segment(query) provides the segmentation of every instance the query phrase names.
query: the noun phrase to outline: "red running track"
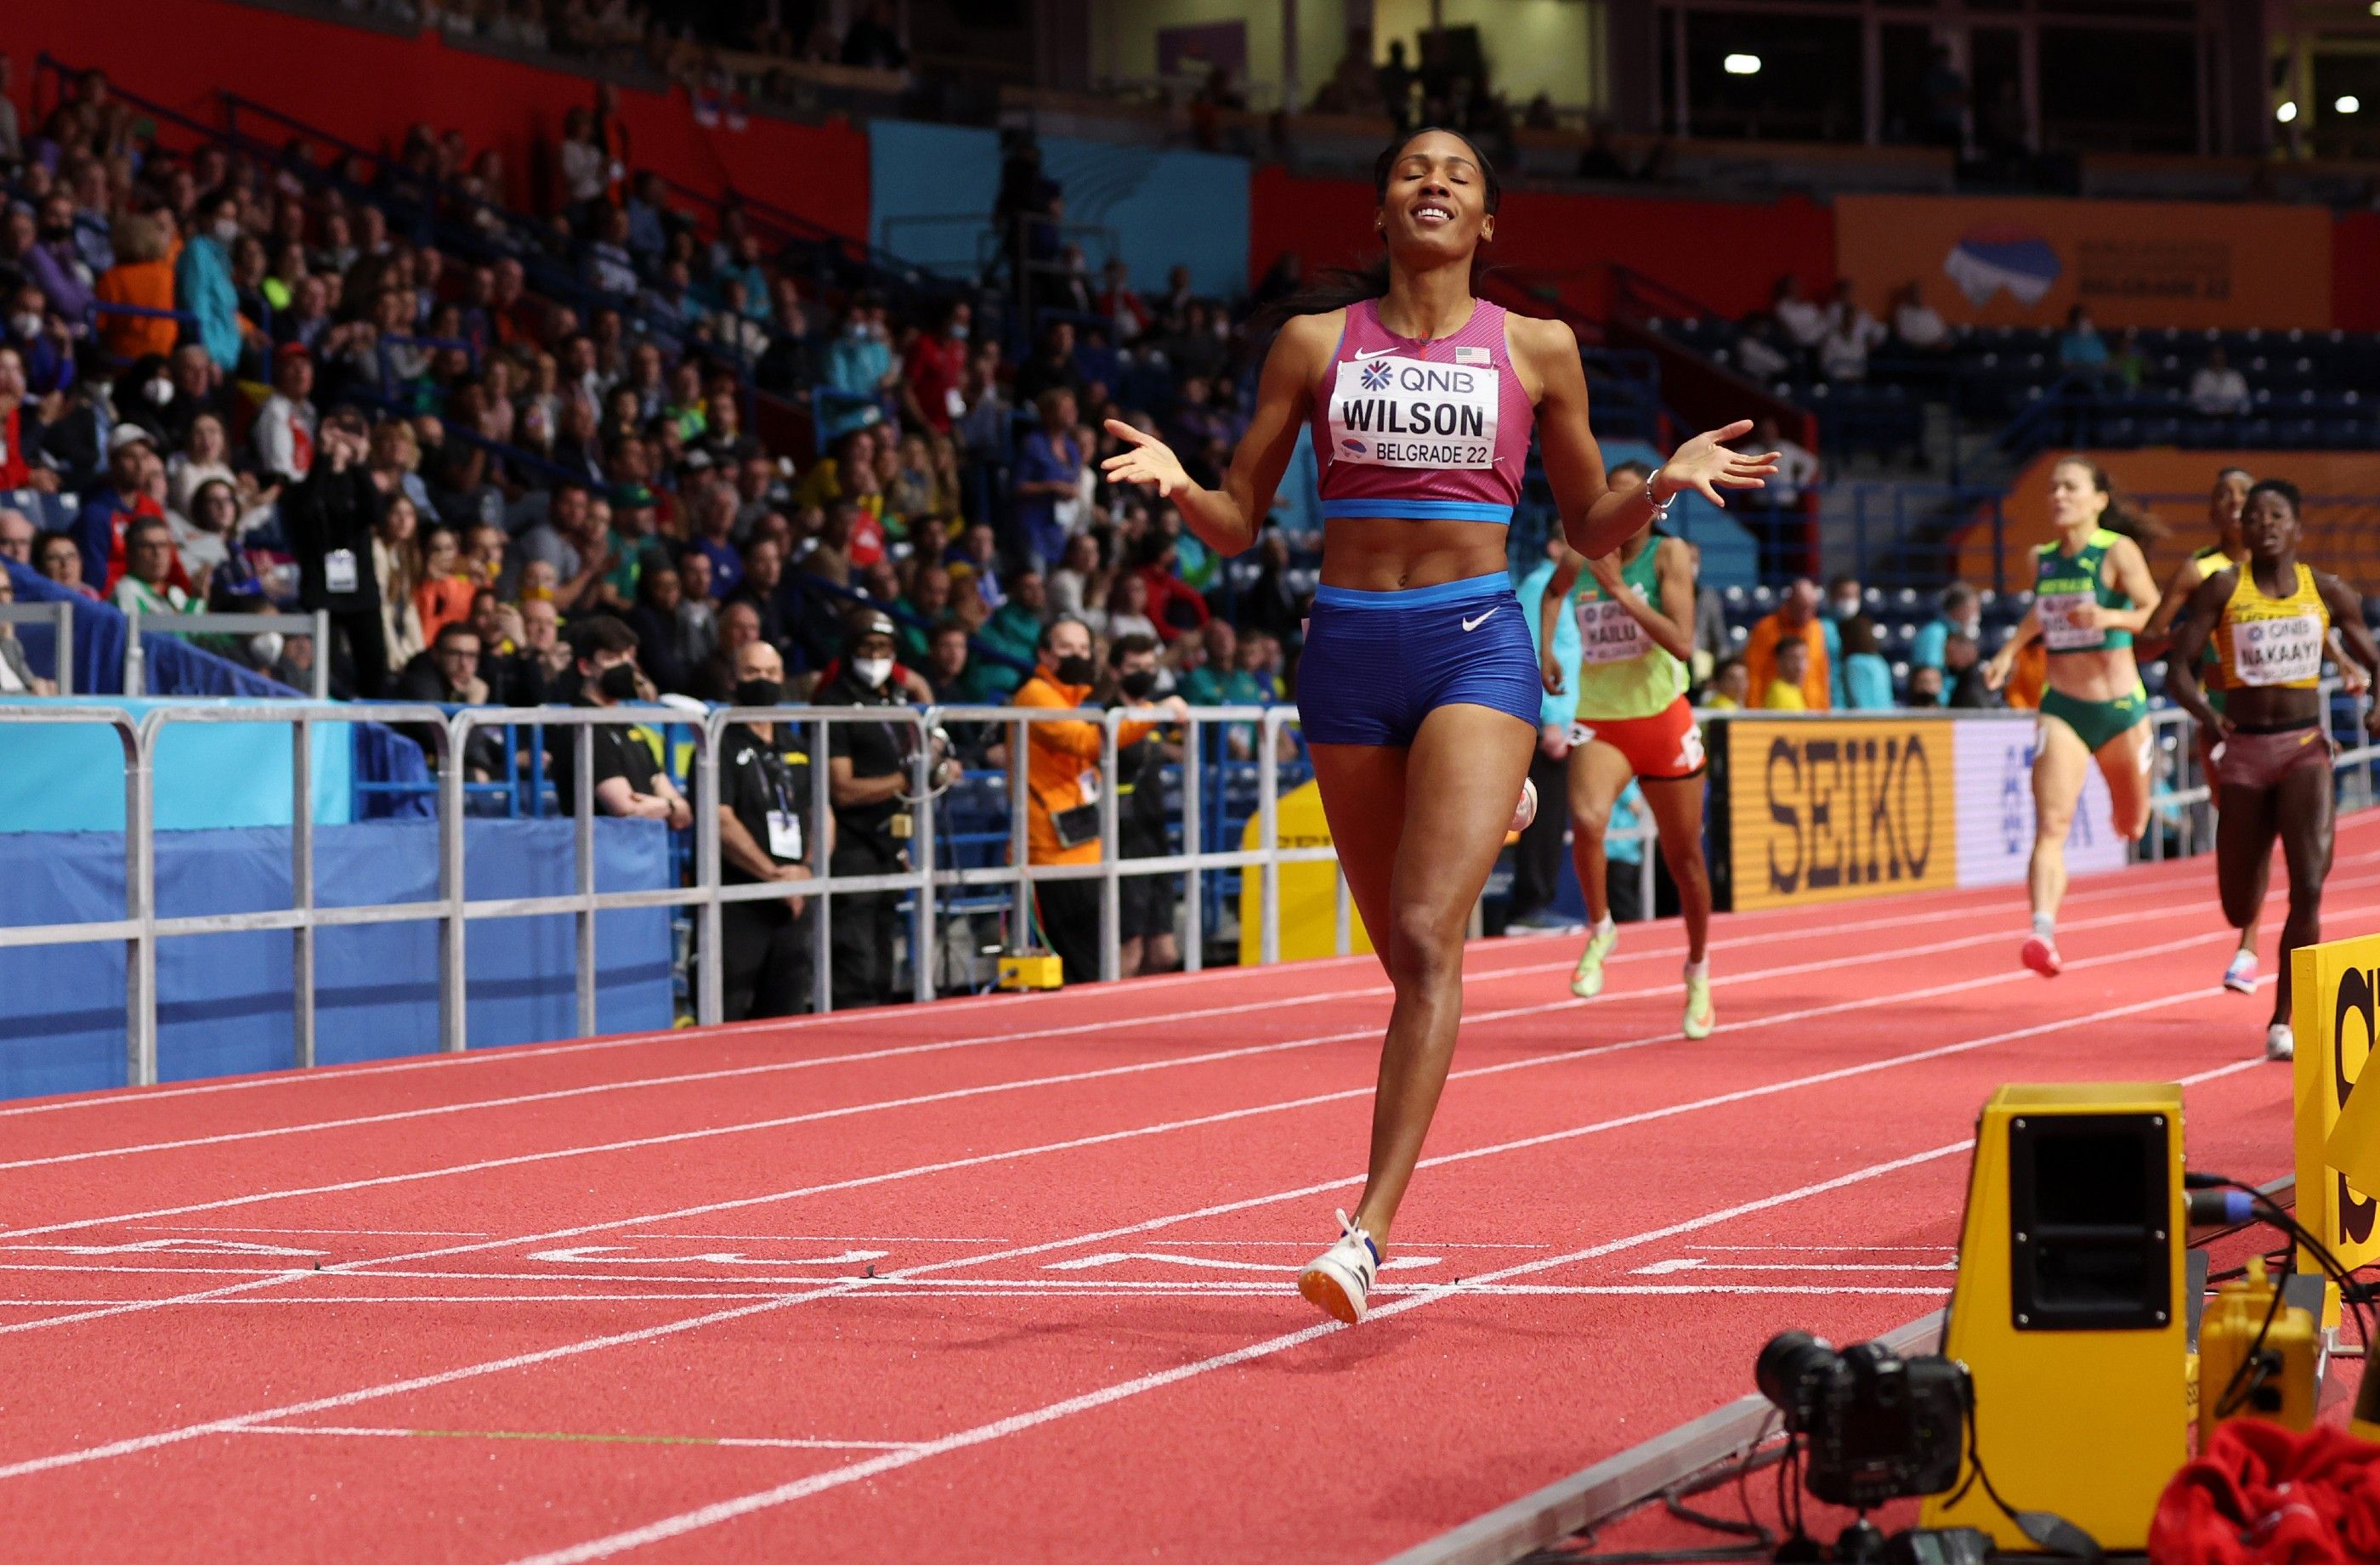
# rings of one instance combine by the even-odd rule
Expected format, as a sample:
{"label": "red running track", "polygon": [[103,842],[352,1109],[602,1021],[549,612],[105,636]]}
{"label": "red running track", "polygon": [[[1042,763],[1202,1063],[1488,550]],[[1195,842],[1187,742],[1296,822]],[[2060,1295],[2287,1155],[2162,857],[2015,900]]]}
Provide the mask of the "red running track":
{"label": "red running track", "polygon": [[[2259,1059],[2265,1004],[2216,988],[2228,944],[2204,859],[2076,885],[2061,933],[2069,971],[2046,983],[2015,967],[2022,899],[2009,889],[1723,918],[1715,949],[1722,1030],[1700,1045],[1678,1037],[1675,924],[1630,928],[1605,997],[1567,998],[1571,941],[1503,940],[1472,948],[1463,1050],[1368,1323],[1352,1331],[1317,1321],[1291,1283],[1357,1190],[1386,987],[1367,958],[802,1021],[559,1045],[0,1106],[0,1530],[9,1559],[903,1560],[919,1557],[1368,1561],[1398,1551],[1741,1394],[1759,1344],[1788,1325],[1856,1341],[1926,1312],[1945,1294],[1975,1110],[2006,1080],[2183,1079],[2193,1160],[2261,1180],[2287,1169],[2290,1077]],[[2328,901],[2332,934],[2370,927],[2380,911],[2380,818],[2346,826]]]}

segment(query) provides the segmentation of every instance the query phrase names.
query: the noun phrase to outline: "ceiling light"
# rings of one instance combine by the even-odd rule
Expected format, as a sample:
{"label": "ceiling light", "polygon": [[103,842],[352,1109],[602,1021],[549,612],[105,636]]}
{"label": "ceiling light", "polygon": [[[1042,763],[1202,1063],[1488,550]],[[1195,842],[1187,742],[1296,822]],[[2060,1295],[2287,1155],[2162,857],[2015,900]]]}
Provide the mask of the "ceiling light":
{"label": "ceiling light", "polygon": [[2354,95],[2349,94],[2340,96],[2335,101],[2334,107],[2337,112],[2342,115],[2353,115],[2360,111],[2360,100]]}
{"label": "ceiling light", "polygon": [[1757,55],[1737,53],[1728,55],[1723,60],[1723,68],[1727,74],[1737,76],[1751,76],[1758,74],[1762,68],[1762,60]]}
{"label": "ceiling light", "polygon": [[2292,102],[2283,102],[2277,110],[2277,119],[2281,123],[2286,124],[2293,122],[2298,116],[2298,106]]}

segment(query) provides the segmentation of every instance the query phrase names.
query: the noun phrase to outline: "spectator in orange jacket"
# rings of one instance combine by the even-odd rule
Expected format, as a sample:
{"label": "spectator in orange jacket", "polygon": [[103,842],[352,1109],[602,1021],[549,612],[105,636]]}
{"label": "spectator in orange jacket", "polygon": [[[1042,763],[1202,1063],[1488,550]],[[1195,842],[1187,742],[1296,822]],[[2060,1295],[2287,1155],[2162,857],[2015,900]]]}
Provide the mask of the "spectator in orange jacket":
{"label": "spectator in orange jacket", "polygon": [[[175,307],[175,264],[179,249],[171,215],[163,210],[151,213],[128,213],[117,221],[112,241],[116,263],[99,278],[93,296],[100,304],[128,305],[170,312]],[[101,312],[101,335],[108,350],[121,359],[136,359],[145,355],[171,356],[178,339],[179,323],[169,316],[112,314]]]}
{"label": "spectator in orange jacket", "polygon": [[[1098,864],[1102,858],[1100,807],[1104,727],[1099,721],[1037,721],[1027,725],[1028,862],[1033,866]],[[1062,958],[1067,983],[1091,981],[1099,977],[1099,882],[1087,879],[1041,881],[1035,886],[1036,913],[1048,948]],[[1083,708],[1099,678],[1088,626],[1076,618],[1060,617],[1043,631],[1038,646],[1037,668],[1012,698],[1016,706],[1049,710]],[[1137,743],[1160,725],[1148,721],[1121,722],[1115,740],[1120,748]],[[1176,696],[1158,704],[1177,720],[1187,714],[1186,703]]]}
{"label": "spectator in orange jacket", "polygon": [[1790,638],[1802,640],[1809,650],[1801,685],[1807,710],[1831,710],[1830,670],[1823,627],[1817,614],[1819,593],[1816,585],[1806,577],[1795,578],[1779,608],[1754,625],[1742,656],[1755,699],[1763,698],[1778,675],[1778,643]]}

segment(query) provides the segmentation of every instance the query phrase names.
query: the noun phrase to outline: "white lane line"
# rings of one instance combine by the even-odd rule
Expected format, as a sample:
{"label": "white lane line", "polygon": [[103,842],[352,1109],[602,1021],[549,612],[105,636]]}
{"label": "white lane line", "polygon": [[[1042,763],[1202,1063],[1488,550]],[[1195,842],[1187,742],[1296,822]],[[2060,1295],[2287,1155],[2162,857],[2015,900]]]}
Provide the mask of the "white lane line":
{"label": "white lane line", "polygon": [[[581,1565],[872,1478],[953,1451],[988,1444],[1210,1373],[1275,1355],[1346,1328],[1332,1320],[1194,1363],[1138,1377],[978,1425],[900,1452],[893,1452],[726,1501],[718,1502],[579,1545],[517,1559],[511,1565]],[[1432,1285],[1373,1308],[1367,1319],[1401,1314],[1482,1287],[1659,1242],[1965,1152],[1974,1145],[1969,1138],[1656,1230],[1559,1256],[1523,1262],[1463,1281]],[[2185,1079],[2186,1085],[2252,1068],[2262,1062],[2243,1061]]]}
{"label": "white lane line", "polygon": [[[962,1087],[772,1118],[536,1152],[313,1186],[294,1187],[109,1216],[0,1230],[0,1238],[28,1236],[368,1188],[526,1164],[765,1131],[874,1112],[1234,1060],[1372,1037],[1379,1028],[1368,1025],[1322,1035]],[[2003,938],[1998,932],[1965,937],[1930,946],[1890,949],[1748,972],[1727,980],[1738,985],[1962,949]],[[1464,1020],[1473,1025],[1581,1006],[1589,1002],[1565,999],[1547,1003],[1478,1013]],[[2204,910],[2187,905],[2110,916],[2093,924],[2135,924],[2153,917],[2177,916]],[[2126,960],[2178,947],[2170,944],[2069,962],[2070,970]],[[2031,975],[2018,969],[1972,979],[1956,988],[2019,981]],[[1730,1024],[1733,1030],[1825,1013],[1823,1009]],[[1603,1048],[1603,1051],[1678,1037],[1677,1033],[1665,1033]],[[182,1144],[187,1146],[243,1139],[260,1133],[239,1133]],[[1914,999],[1951,990],[1918,990],[1891,999]],[[1888,1001],[1873,997],[1851,1003],[1853,1009]],[[1517,1062],[1538,1065],[1561,1056],[1548,1056]],[[1567,964],[1552,964],[1541,971],[1566,970]],[[2185,937],[2184,945],[2210,937]],[[67,1161],[98,1154],[73,1154]]]}
{"label": "white lane line", "polygon": [[395,1237],[398,1239],[486,1239],[489,1231],[481,1227],[239,1227],[229,1222],[145,1222],[144,1227],[171,1234],[370,1234],[373,1237]]}
{"label": "white lane line", "polygon": [[818,1438],[732,1437],[703,1437],[429,1429],[396,1427],[267,1425],[243,1426],[238,1434],[358,1438],[447,1438],[632,1445],[650,1444],[675,1446],[844,1450],[899,1450],[912,1449],[918,1442]]}
{"label": "white lane line", "polygon": [[[279,1072],[188,1086],[110,1089],[49,1101],[0,1107],[0,1118],[128,1105],[326,1081],[340,1081],[486,1062],[518,1062],[659,1043],[686,1044],[686,1034],[674,1029],[602,1038],[505,1046],[455,1055],[435,1055],[312,1070]],[[1864,919],[1817,923],[1805,929],[1768,929],[1711,940],[1714,950],[1769,945],[1782,940],[1833,938],[1851,932],[1973,918],[2005,897],[2006,888],[1990,888],[1951,906]],[[704,1040],[889,1021],[917,1013],[905,1006],[717,1025],[702,1031]],[[2089,878],[2101,882],[2153,876],[2158,885],[2108,884],[2068,893],[2065,906],[2141,896],[2188,885],[2183,876],[2137,867]],[[1190,983],[1212,983],[1279,967],[1225,967],[1076,989],[1074,992],[1121,999]],[[1759,909],[1728,915],[1730,927],[1807,918],[1812,908]],[[934,1002],[936,1015],[1021,1001],[1016,996],[953,997]],[[1377,963],[1368,954],[1309,959],[1288,965],[1303,973]],[[1682,954],[1682,942],[1621,952],[1612,961],[1649,960]],[[2362,812],[2340,819],[2337,832],[2342,840],[2364,823],[2380,824],[2380,818]],[[1516,942],[1510,938],[1472,943],[1465,958],[1505,951]],[[1641,926],[1666,940],[1682,931],[1676,919],[1660,919]],[[2371,861],[2372,854],[2338,856],[2329,886],[2343,889],[2336,870]],[[1970,892],[1922,893],[1928,903],[1967,897]],[[1519,969],[1490,968],[1475,976],[1488,978]],[[1369,990],[1348,990],[1342,998]]]}
{"label": "white lane line", "polygon": [[[888,1453],[756,1493],[698,1508],[594,1540],[515,1560],[512,1565],[581,1565],[875,1477],[948,1453],[990,1443],[1211,1373],[1273,1356],[1348,1328],[1328,1321],[1197,1361],[1122,1382],[975,1426],[903,1451]],[[1972,1140],[1957,1142],[1598,1245],[1515,1264],[1466,1282],[1438,1285],[1383,1304],[1368,1313],[1372,1320],[1419,1308],[1463,1292],[1636,1247],[1843,1188],[1966,1150]]]}
{"label": "white lane line", "polygon": [[1852,1261],[1846,1262],[1757,1263],[1723,1262],[1691,1256],[1664,1259],[1635,1269],[1633,1275],[1666,1275],[1685,1272],[1839,1272],[1859,1274],[1896,1272],[1956,1272],[1958,1262],[1884,1262]]}
{"label": "white lane line", "polygon": [[[273,1408],[0,1465],[0,1480],[155,1449],[261,1422],[273,1422],[647,1341],[872,1288],[878,1283],[1060,1251],[1305,1197],[1360,1183],[1363,1175],[1353,1173],[1322,1182],[992,1254],[920,1264],[875,1280],[856,1280],[624,1332],[613,1333]],[[1422,1159],[1423,1169],[1464,1162],[1733,1103],[1755,1099],[1907,1064],[1960,1054],[2010,1040],[2092,1025],[2223,992],[2217,989],[2188,991],[1911,1053],[1536,1135]],[[1770,1197],[1703,1219],[1694,1219],[1567,1256],[1542,1257],[1474,1280],[1490,1283],[1707,1228],[1725,1219],[1767,1208],[1791,1197]],[[1926,1154],[1874,1166],[1865,1173],[1806,1188],[1809,1194],[1922,1163],[1972,1145],[1965,1141]],[[0,1328],[0,1331],[128,1312],[108,1309]],[[2263,1063],[2251,1060],[2218,1068],[2191,1080],[2208,1079]],[[190,1297],[203,1300],[271,1284],[269,1280]],[[1396,1300],[1381,1306],[1384,1312],[1408,1306],[1417,1300]],[[1288,1341],[1305,1341],[1324,1328],[1313,1328]]]}
{"label": "white lane line", "polygon": [[[790,1073],[1026,1041],[1077,1037],[1130,1027],[1203,1021],[1345,1000],[1386,999],[1393,992],[1386,984],[1363,989],[1191,1010],[1159,1017],[1112,1018],[1037,1029],[1002,1031],[747,1065],[589,1084],[296,1123],[60,1153],[0,1162],[0,1172],[169,1152],[444,1117],[459,1113]],[[1968,950],[2007,938],[2004,930],[1989,930],[1922,945],[1908,945],[1763,968],[1725,978],[1732,985]],[[2204,910],[2192,903],[2138,910],[2067,922],[2066,932],[2136,924],[2150,918],[2188,917]],[[1465,978],[1472,984],[1568,970],[1568,962],[1506,966]],[[1194,1065],[1236,1057],[1242,1050],[1144,1062],[1157,1069]],[[999,1090],[1082,1078],[1062,1075],[962,1090]],[[2331,886],[2342,891],[2380,882],[2379,876],[2334,879]],[[891,1099],[887,1107],[907,1107],[936,1098]],[[1612,992],[1606,1002],[1633,998],[1643,990]],[[1278,1048],[1297,1047],[1309,1040],[1291,1040]],[[1917,920],[1891,920],[1896,928]],[[851,1106],[843,1112],[864,1111],[865,1106]]]}
{"label": "white lane line", "polygon": [[[890,1292],[846,1295],[846,1303],[896,1302],[917,1298],[1112,1300],[1126,1292],[1136,1298],[1189,1299],[1225,1296],[1285,1299],[1297,1295],[1293,1282],[1123,1282],[1030,1285],[1021,1282],[966,1287],[956,1282],[931,1280]],[[1487,1296],[1541,1297],[1796,1295],[1809,1296],[1872,1294],[1942,1297],[1949,1287],[1868,1286],[1832,1284],[1494,1284],[1463,1289]],[[215,1301],[225,1306],[462,1305],[723,1301],[750,1299],[748,1292],[652,1292],[622,1293],[369,1295],[336,1299],[298,1296],[251,1296]],[[38,1305],[50,1307],[106,1302],[95,1300],[51,1299],[47,1300],[0,1300],[0,1309]],[[1422,1285],[1376,1285],[1375,1297],[1417,1291]]]}
{"label": "white lane line", "polygon": [[[352,1272],[367,1267],[393,1266],[461,1254],[477,1253],[749,1207],[1087,1147],[1361,1098],[1373,1091],[1369,1085],[1305,1098],[1249,1106],[1206,1115],[921,1165],[814,1185],[699,1205],[668,1212],[606,1220],[548,1232],[340,1263],[325,1272]],[[1914,990],[1867,997],[1760,1017],[1731,1025],[1736,1033],[1822,1016],[1897,1004],[2014,981],[2033,981],[2031,974],[2020,970]],[[274,1277],[200,1292],[129,1302],[104,1309],[0,1325],[0,1336],[160,1308],[276,1285],[288,1279]],[[1674,1040],[1682,1036],[1671,1032],[1452,1072],[1451,1078],[1467,1078],[1543,1067]],[[2210,934],[2068,963],[2069,972],[2122,963],[2205,943],[2219,937]],[[1572,1008],[1585,1002],[1566,1000],[1511,1012],[1488,1013],[1480,1021]],[[1200,1210],[1191,1216],[1217,1215],[1263,1204],[1277,1197],[1265,1197]],[[1147,1231],[1160,1224],[1135,1224],[1100,1235],[1085,1236],[1084,1242]],[[384,1176],[376,1180],[351,1182],[347,1188],[398,1182],[418,1176]],[[2022,1037],[2070,1025],[2064,1019],[2005,1037]],[[1313,1194],[1335,1188],[1346,1182],[1336,1180],[1289,1195]],[[1888,1056],[1875,1068],[1907,1060],[1935,1057],[1931,1052],[1909,1056]],[[2159,1004],[2216,992],[2209,990],[2166,997]],[[98,1224],[88,1222],[56,1225],[63,1228],[88,1228]],[[539,1155],[512,1161],[534,1161],[563,1154]],[[221,1204],[235,1205],[263,1197],[238,1197]],[[1038,1252],[1038,1246],[990,1256]],[[1950,1053],[1971,1046],[1952,1045]],[[1787,1081],[1779,1090],[1799,1084]]]}

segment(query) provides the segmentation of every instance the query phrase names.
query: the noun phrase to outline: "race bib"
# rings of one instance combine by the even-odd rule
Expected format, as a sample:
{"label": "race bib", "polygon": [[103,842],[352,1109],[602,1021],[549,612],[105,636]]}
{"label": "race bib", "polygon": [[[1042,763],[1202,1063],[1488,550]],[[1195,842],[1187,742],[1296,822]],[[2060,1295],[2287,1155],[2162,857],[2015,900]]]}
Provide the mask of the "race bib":
{"label": "race bib", "polygon": [[2073,622],[2076,612],[2095,602],[2095,594],[2089,590],[2040,593],[2034,601],[2045,645],[2052,651],[2094,649],[2103,646],[2105,634],[2101,627],[2078,625]]}
{"label": "race bib", "polygon": [[1601,664],[1628,661],[1644,656],[1654,646],[1650,637],[1624,604],[1612,599],[1581,600],[1576,607],[1584,664]]}
{"label": "race bib", "polygon": [[328,552],[324,556],[324,583],[327,592],[342,594],[353,592],[358,588],[359,577],[356,555],[351,551],[341,549]]}
{"label": "race bib", "polygon": [[2310,682],[2318,679],[2325,646],[2322,619],[2311,613],[2235,622],[2230,630],[2234,666],[2242,685],[2269,686]]}
{"label": "race bib", "polygon": [[1340,362],[1329,406],[1331,452],[1334,461],[1409,468],[1488,469],[1494,466],[1500,401],[1500,371],[1489,366],[1436,364],[1385,353]]}
{"label": "race bib", "polygon": [[768,845],[771,855],[782,862],[799,862],[805,858],[801,822],[797,814],[783,810],[771,810],[767,813]]}

